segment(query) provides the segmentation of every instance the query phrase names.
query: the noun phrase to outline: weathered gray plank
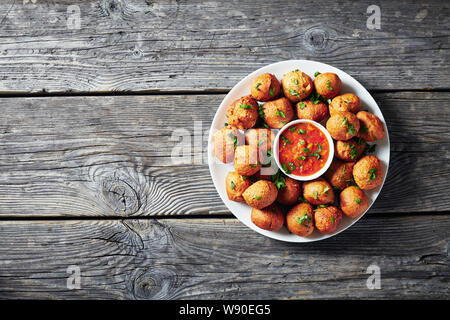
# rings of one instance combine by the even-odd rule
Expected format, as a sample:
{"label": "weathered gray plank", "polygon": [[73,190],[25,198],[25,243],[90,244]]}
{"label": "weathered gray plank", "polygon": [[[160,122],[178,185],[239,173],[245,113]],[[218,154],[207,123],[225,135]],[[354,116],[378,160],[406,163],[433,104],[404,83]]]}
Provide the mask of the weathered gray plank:
{"label": "weathered gray plank", "polygon": [[[75,2],[66,0],[27,2],[8,0],[0,2],[0,91],[10,93],[79,91],[84,92],[124,91],[227,90],[248,73],[269,63],[290,59],[308,59],[322,61],[343,69],[371,89],[450,88],[449,63],[450,8],[448,2],[437,0],[423,2],[411,1],[378,1],[381,11],[381,30],[370,30],[365,26],[369,16],[366,12],[373,1],[344,2],[340,1],[269,1],[249,0],[236,2],[226,1],[174,1],[112,0]],[[71,5],[79,6],[81,20],[80,29],[70,29],[66,26],[74,16]]]}
{"label": "weathered gray plank", "polygon": [[[186,130],[194,144],[194,121],[202,125],[204,154],[207,147],[207,132],[216,109],[224,95],[211,95],[163,96],[150,96],[15,98],[0,99],[1,113],[0,123],[0,216],[111,216],[220,214],[229,213],[213,187],[206,161],[202,164],[194,164],[194,152],[190,163],[180,164],[171,160],[172,149],[180,142],[180,137],[171,138],[174,130]],[[450,210],[450,198],[446,191],[450,173],[448,115],[443,107],[450,100],[450,93],[403,92],[375,95],[385,115],[391,138],[391,163],[387,183],[371,212],[444,212]]]}
{"label": "weathered gray plank", "polygon": [[[289,244],[266,238],[252,231],[235,219],[188,219],[104,221],[91,220],[71,221],[0,221],[0,298],[57,298],[176,299],[232,299],[236,298],[257,299],[348,298],[425,298],[450,299],[449,237],[450,216],[425,216],[364,219],[342,234],[321,242],[306,244]],[[381,272],[381,290],[369,290],[366,286],[368,266],[378,265]],[[81,273],[80,290],[68,290],[67,285],[68,266],[79,266]]]}

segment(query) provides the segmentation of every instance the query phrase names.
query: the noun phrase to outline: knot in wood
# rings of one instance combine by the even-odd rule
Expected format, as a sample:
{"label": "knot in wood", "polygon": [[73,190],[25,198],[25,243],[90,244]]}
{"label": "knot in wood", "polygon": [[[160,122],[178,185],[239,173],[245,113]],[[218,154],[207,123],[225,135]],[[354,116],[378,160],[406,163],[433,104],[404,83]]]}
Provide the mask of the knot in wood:
{"label": "knot in wood", "polygon": [[305,46],[311,50],[312,51],[323,51],[327,48],[329,36],[327,31],[323,29],[319,28],[311,28],[305,32],[304,37]]}
{"label": "knot in wood", "polygon": [[115,213],[124,213],[128,215],[135,213],[139,209],[140,205],[139,197],[136,192],[129,184],[122,180],[117,178],[112,178],[103,180],[102,185],[102,195],[103,199],[108,206],[113,209]]}
{"label": "knot in wood", "polygon": [[173,298],[176,288],[177,278],[176,274],[172,270],[163,268],[150,268],[139,275],[135,278],[134,283],[134,296],[139,299],[166,299]]}

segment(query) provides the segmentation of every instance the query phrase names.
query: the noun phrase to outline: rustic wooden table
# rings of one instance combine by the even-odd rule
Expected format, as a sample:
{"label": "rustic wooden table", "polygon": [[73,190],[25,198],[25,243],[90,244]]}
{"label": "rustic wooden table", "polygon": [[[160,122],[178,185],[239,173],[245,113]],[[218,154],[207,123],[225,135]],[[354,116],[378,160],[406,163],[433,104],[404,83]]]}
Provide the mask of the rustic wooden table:
{"label": "rustic wooden table", "polygon": [[[3,0],[0,5],[0,298],[232,299],[375,298],[450,298],[449,280],[450,214],[450,132],[449,128],[450,74],[449,62],[450,8],[447,1],[269,1],[247,0],[238,2],[169,0],[157,1],[119,0],[88,1]],[[311,59],[331,64],[349,73],[370,90],[385,115],[391,139],[391,163],[387,181],[377,202],[364,218],[344,233],[325,241],[308,244],[290,244],[264,238],[237,221],[222,203],[212,183],[206,162],[201,160],[206,150],[208,128],[225,93],[244,76],[265,64],[288,59]],[[181,140],[173,132],[185,132],[193,139],[186,146],[190,160],[174,163],[170,155]],[[370,289],[367,284],[371,264],[380,268],[381,289]],[[380,29],[372,29],[371,11],[367,9],[372,3],[380,7]],[[193,148],[195,141],[201,141],[203,149]],[[195,134],[194,121],[204,137]]]}

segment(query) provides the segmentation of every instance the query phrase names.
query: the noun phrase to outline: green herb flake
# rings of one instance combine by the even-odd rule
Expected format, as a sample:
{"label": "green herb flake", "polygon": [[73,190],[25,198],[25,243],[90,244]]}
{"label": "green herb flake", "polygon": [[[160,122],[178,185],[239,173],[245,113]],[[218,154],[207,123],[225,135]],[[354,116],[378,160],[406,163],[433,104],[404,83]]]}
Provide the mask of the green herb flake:
{"label": "green herb flake", "polygon": [[361,199],[359,198],[358,198],[354,201],[358,204],[362,203],[361,202]]}
{"label": "green herb flake", "polygon": [[285,113],[281,110],[277,109],[276,114],[281,117],[284,118],[286,118]]}
{"label": "green herb flake", "polygon": [[231,181],[231,189],[235,190],[233,189],[235,189],[235,185],[233,181]]}
{"label": "green herb flake", "polygon": [[236,148],[238,143],[237,137],[232,133],[230,133],[232,132],[228,133],[228,136],[233,140],[233,144],[234,148]]}
{"label": "green herb flake", "polygon": [[284,141],[284,145],[282,146],[286,146],[286,144],[292,144],[288,139],[283,136],[280,136],[280,138]]}
{"label": "green herb flake", "polygon": [[314,192],[314,199],[317,199],[318,197],[318,192],[316,192],[318,191]]}
{"label": "green herb flake", "polygon": [[303,129],[299,129],[298,133],[299,131],[299,134],[304,134],[307,132]]}
{"label": "green herb flake", "polygon": [[297,85],[298,85],[298,80],[294,78],[293,77],[292,82]]}
{"label": "green herb flake", "polygon": [[274,95],[274,90],[275,92],[274,88],[271,87],[269,90],[269,95],[272,96]]}
{"label": "green herb flake", "polygon": [[281,171],[282,170],[278,170],[276,174],[271,177],[272,182],[274,183],[278,190],[281,190],[286,188],[285,179]]}
{"label": "green herb flake", "polygon": [[248,104],[240,104],[240,108],[244,109],[248,109],[253,110],[253,106]]}
{"label": "green herb flake", "polygon": [[322,195],[325,195],[330,189],[330,187],[326,186],[323,192],[322,191]]}
{"label": "green herb flake", "polygon": [[290,128],[289,127],[289,131],[294,132],[296,131],[296,127],[294,126]]}
{"label": "green herb flake", "polygon": [[331,91],[333,90],[333,87],[331,85],[331,81],[329,80],[327,80],[327,89]]}
{"label": "green herb flake", "polygon": [[253,196],[252,200],[253,199],[259,200],[263,197],[261,196]]}
{"label": "green herb flake", "polygon": [[334,224],[334,216],[330,216],[331,223]]}
{"label": "green herb flake", "polygon": [[297,217],[297,221],[301,226],[305,221],[307,222],[306,225],[309,225],[310,221],[311,223],[311,218],[307,213],[306,211],[305,211],[302,217]]}
{"label": "green herb flake", "polygon": [[321,74],[321,73],[317,71],[317,72],[314,73],[314,77],[316,77]]}
{"label": "green herb flake", "polygon": [[294,90],[293,89],[289,89],[289,93],[292,95],[300,97],[300,94]]}
{"label": "green herb flake", "polygon": [[304,160],[307,158],[303,156],[299,156],[298,159],[299,160],[303,161]]}
{"label": "green herb flake", "polygon": [[369,182],[376,179],[377,168],[373,168],[368,171],[369,175]]}
{"label": "green herb flake", "polygon": [[302,102],[299,102],[298,104],[300,109],[302,110],[303,109],[306,107],[306,104]]}

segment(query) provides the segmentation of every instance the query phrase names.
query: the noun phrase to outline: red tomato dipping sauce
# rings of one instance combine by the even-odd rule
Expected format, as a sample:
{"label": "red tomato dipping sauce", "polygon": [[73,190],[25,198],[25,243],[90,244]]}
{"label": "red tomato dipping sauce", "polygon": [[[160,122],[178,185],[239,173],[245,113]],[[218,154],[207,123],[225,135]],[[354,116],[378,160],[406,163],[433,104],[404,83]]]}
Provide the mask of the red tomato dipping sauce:
{"label": "red tomato dipping sauce", "polygon": [[280,136],[279,145],[279,162],[283,169],[287,174],[291,174],[299,176],[309,176],[319,171],[326,163],[329,156],[329,152],[330,148],[326,136],[318,127],[311,123],[297,123],[284,130]]}

